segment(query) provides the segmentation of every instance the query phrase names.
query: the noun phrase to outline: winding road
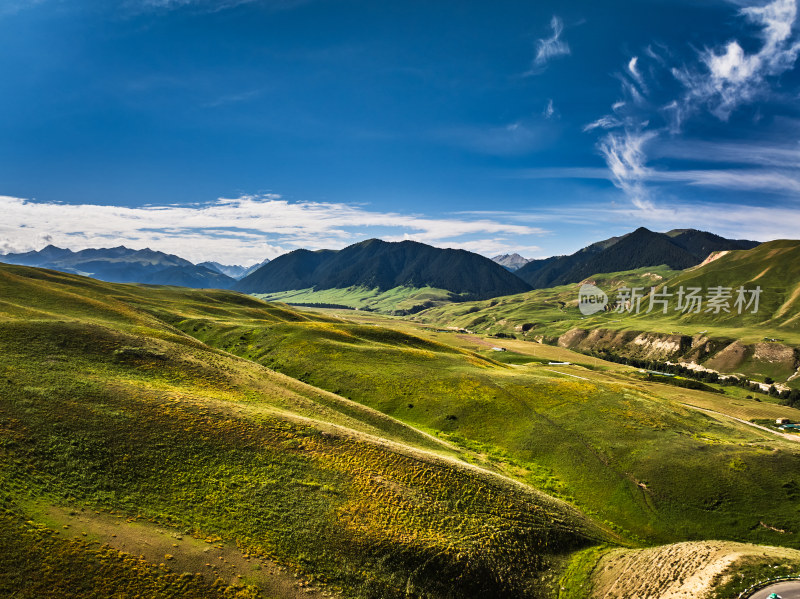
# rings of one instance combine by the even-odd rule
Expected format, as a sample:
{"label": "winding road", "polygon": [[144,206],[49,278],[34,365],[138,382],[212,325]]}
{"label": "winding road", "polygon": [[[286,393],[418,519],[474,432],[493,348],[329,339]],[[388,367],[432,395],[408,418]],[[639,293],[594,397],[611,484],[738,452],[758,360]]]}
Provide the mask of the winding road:
{"label": "winding road", "polygon": [[748,599],[767,599],[771,593],[776,593],[783,599],[800,599],[800,580],[795,581],[788,581],[777,583],[761,589],[750,595]]}

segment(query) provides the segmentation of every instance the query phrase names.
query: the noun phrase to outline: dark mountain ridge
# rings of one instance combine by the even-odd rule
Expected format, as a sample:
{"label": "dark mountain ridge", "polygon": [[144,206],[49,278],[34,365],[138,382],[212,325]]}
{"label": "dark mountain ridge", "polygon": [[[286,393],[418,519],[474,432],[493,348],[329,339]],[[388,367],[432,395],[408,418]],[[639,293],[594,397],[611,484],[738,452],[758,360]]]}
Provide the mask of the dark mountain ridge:
{"label": "dark mountain ridge", "polygon": [[484,299],[531,290],[528,285],[501,266],[487,258],[464,250],[442,249],[413,241],[393,242],[371,239],[339,250],[296,250],[277,258],[240,281],[233,289],[250,293],[271,293],[300,289],[331,289],[357,286],[384,291],[398,287],[445,289],[466,299]]}
{"label": "dark mountain ridge", "polygon": [[714,234],[693,229],[677,229],[661,234],[641,227],[630,233],[598,242],[567,256],[557,256],[541,260],[533,260],[514,273],[535,289],[544,288],[579,282],[595,274],[631,270],[648,266],[666,265],[673,269],[680,270],[699,265],[712,251],[750,249],[760,244],[754,241],[727,239]]}

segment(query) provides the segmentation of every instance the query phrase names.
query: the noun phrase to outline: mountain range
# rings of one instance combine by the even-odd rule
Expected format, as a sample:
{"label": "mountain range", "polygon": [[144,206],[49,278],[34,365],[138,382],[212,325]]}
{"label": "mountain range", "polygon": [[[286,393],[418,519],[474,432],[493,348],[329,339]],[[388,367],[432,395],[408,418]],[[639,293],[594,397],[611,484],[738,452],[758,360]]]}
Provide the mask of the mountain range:
{"label": "mountain range", "polygon": [[633,270],[648,266],[666,265],[672,269],[681,270],[700,264],[713,252],[754,248],[760,243],[753,241],[727,239],[714,234],[693,229],[676,229],[663,234],[640,227],[631,233],[594,243],[569,256],[557,256],[528,262],[514,273],[533,288],[538,289],[579,282],[595,274]]}
{"label": "mountain range", "polygon": [[400,287],[445,289],[466,299],[484,299],[531,290],[528,285],[506,269],[487,258],[464,250],[442,249],[412,241],[392,242],[370,239],[339,250],[296,250],[275,259],[238,282],[233,289],[247,293],[270,293],[299,289],[325,289],[359,287],[384,291]]}
{"label": "mountain range", "polygon": [[444,290],[452,301],[485,299],[578,282],[597,274],[661,265],[680,270],[698,265],[713,252],[754,248],[758,242],[726,239],[711,233],[690,229],[677,229],[661,234],[641,227],[633,232],[594,243],[569,256],[557,256],[529,261],[517,254],[506,254],[490,259],[465,250],[443,249],[412,241],[392,242],[370,239],[339,250],[296,250],[250,267],[209,262],[194,264],[178,256],[148,249],[136,250],[123,247],[74,251],[49,245],[38,251],[0,255],[0,262],[40,267],[89,276],[109,282],[173,285],[198,288],[234,289],[241,292],[266,294],[297,290],[362,289],[385,291],[398,288]]}
{"label": "mountain range", "polygon": [[198,264],[198,266],[202,266],[223,274],[234,279],[239,280],[256,270],[270,261],[269,259],[266,259],[261,262],[248,267],[237,265],[225,265],[212,261],[203,262]]}
{"label": "mountain range", "polygon": [[41,250],[22,253],[0,255],[0,261],[12,264],[41,267],[59,271],[88,276],[108,282],[172,285],[196,288],[212,288],[229,289],[236,283],[235,279],[215,269],[202,265],[196,265],[178,256],[148,249],[134,250],[123,246],[100,249],[86,249],[77,252],[49,245]]}

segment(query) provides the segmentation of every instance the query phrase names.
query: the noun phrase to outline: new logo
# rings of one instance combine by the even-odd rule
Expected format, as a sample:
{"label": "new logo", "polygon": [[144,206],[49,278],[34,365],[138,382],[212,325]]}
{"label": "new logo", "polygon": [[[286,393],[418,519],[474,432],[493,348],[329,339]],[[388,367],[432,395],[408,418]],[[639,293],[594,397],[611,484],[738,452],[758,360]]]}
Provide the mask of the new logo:
{"label": "new logo", "polygon": [[604,310],[608,302],[608,296],[600,289],[594,285],[588,284],[583,284],[579,290],[579,310],[583,315],[588,316]]}

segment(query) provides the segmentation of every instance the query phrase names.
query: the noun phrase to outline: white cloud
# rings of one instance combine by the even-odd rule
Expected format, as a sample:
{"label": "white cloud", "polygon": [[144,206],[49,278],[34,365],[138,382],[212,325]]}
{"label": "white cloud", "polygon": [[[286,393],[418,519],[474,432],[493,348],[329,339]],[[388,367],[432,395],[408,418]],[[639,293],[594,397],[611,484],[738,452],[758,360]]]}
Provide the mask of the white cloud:
{"label": "white cloud", "polygon": [[645,205],[649,202],[644,184],[650,174],[650,170],[646,166],[645,145],[656,136],[656,132],[644,130],[635,131],[627,129],[622,132],[611,132],[607,134],[600,140],[598,147],[606,162],[611,173],[614,184],[625,192],[637,208]]}
{"label": "white cloud", "polygon": [[[611,112],[586,125],[584,131],[606,130],[596,145],[605,161],[614,184],[626,194],[636,208],[645,209],[653,206],[648,182],[670,182],[698,186],[797,195],[800,177],[793,170],[800,166],[798,147],[759,145],[741,145],[707,142],[703,144],[679,139],[686,123],[706,110],[724,123],[740,105],[774,97],[774,79],[793,67],[800,52],[800,43],[795,38],[794,27],[797,16],[796,0],[773,0],[767,4],[742,8],[738,13],[758,29],[757,51],[746,51],[753,45],[733,39],[720,48],[706,48],[696,53],[696,64],[672,68],[667,71],[685,88],[681,95],[656,107],[649,95],[643,73],[656,80],[655,69],[667,68],[668,49],[647,47],[642,56],[652,61],[648,69],[643,67],[640,57],[635,55],[628,61],[624,73],[618,73],[623,99],[613,104]],[[672,170],[648,168],[648,154],[666,158],[714,163],[729,162],[756,168]]]}
{"label": "white cloud", "polygon": [[543,116],[547,119],[552,118],[556,113],[554,106],[553,100],[549,99],[547,104],[543,112]]}
{"label": "white cloud", "polygon": [[748,54],[737,40],[729,41],[722,50],[706,49],[701,52],[699,58],[704,68],[700,69],[686,67],[673,69],[674,76],[683,84],[687,91],[683,102],[691,106],[698,104],[707,106],[711,113],[721,120],[727,120],[739,106],[750,103],[759,98],[768,97],[771,87],[767,82],[767,77],[776,77],[793,68],[800,51],[800,45],[793,33],[797,12],[796,0],[776,0],[763,6],[742,8],[740,13],[746,20],[761,28],[762,47],[756,52]]}
{"label": "white cloud", "polygon": [[620,127],[624,124],[616,117],[609,115],[607,115],[600,118],[595,121],[584,126],[583,131],[588,132],[598,128],[609,129]]}
{"label": "white cloud", "polygon": [[[653,49],[652,45],[648,45],[645,49],[645,53],[648,57],[652,59],[658,63],[662,66],[666,66],[667,62],[665,58],[660,54]],[[668,52],[667,48],[661,46],[658,48],[665,52]]]}
{"label": "white cloud", "polygon": [[728,163],[751,166],[767,166],[788,169],[800,169],[800,147],[797,143],[770,145],[767,141],[745,142],[717,141],[690,139],[673,139],[660,142],[651,153],[654,157],[663,157],[711,163]]}
{"label": "white cloud", "polygon": [[559,17],[554,15],[551,20],[550,25],[553,34],[547,38],[542,38],[537,41],[537,48],[531,69],[525,74],[526,76],[538,74],[542,72],[549,61],[554,58],[572,54],[569,45],[560,38],[563,32],[563,22]]}
{"label": "white cloud", "polygon": [[638,57],[634,56],[629,62],[627,68],[629,73],[639,87],[642,93],[646,95],[648,91],[642,75],[638,68]]}
{"label": "white cloud", "polygon": [[541,235],[542,229],[490,219],[435,218],[391,212],[371,211],[363,207],[340,203],[289,202],[275,195],[225,198],[207,204],[132,207],[86,204],[64,204],[41,202],[0,195],[0,213],[4,215],[0,227],[0,239],[4,239],[3,253],[39,249],[47,243],[74,249],[123,245],[137,249],[146,247],[180,255],[196,262],[210,259],[225,263],[254,263],[300,247],[312,249],[340,248],[370,236],[406,235],[442,247],[481,243],[491,252],[497,249],[491,242],[515,236]]}
{"label": "white cloud", "polygon": [[713,187],[737,191],[753,191],[792,194],[800,194],[800,179],[797,174],[751,169],[729,170],[722,169],[710,170],[697,170],[649,171],[646,177],[648,181],[663,182],[683,182],[691,185]]}

